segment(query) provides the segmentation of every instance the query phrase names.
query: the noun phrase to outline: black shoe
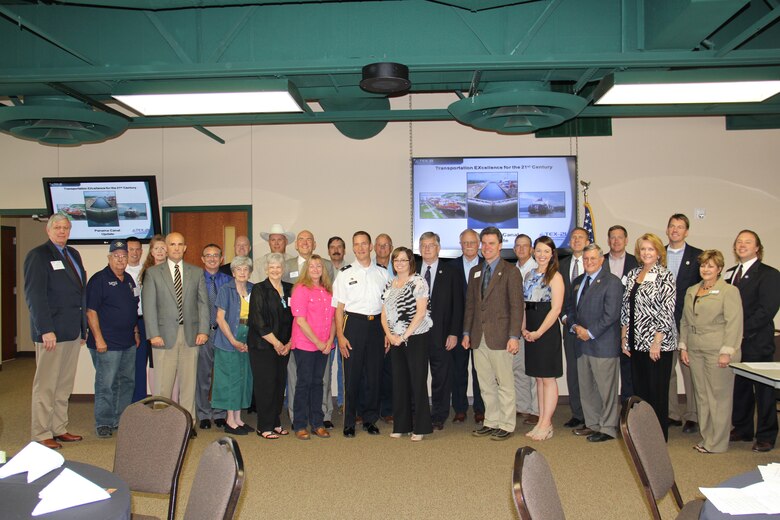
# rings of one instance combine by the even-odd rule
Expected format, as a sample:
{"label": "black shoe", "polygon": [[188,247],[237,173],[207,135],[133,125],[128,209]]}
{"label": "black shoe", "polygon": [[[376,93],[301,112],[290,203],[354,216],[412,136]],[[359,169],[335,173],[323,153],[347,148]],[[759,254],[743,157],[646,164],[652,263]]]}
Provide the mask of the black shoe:
{"label": "black shoe", "polygon": [[333,422],[329,421],[325,421],[324,420],[323,425],[326,429],[330,430],[334,429],[334,426]]}
{"label": "black shoe", "polygon": [[197,432],[196,428],[193,427],[190,432],[190,438],[192,439],[197,438]]}
{"label": "black shoe", "polygon": [[349,438],[354,438],[355,436],[355,428],[353,427],[345,427],[343,431],[343,433],[344,437]]}
{"label": "black shoe", "polygon": [[443,430],[444,424],[443,426],[443,422],[436,421],[432,423],[432,426],[433,430]]}
{"label": "black shoe", "polygon": [[512,434],[511,432],[503,430],[504,429],[497,429],[490,435],[490,439],[493,440],[499,441],[508,439]]}
{"label": "black shoe", "polygon": [[211,421],[208,419],[202,419],[199,424],[199,428],[205,430],[207,429],[211,429]]}
{"label": "black shoe", "polygon": [[683,425],[682,421],[681,420],[677,420],[670,418],[668,418],[668,426],[676,426],[678,427]]}
{"label": "black shoe", "polygon": [[472,430],[472,435],[478,437],[482,437],[491,435],[498,430],[493,428],[483,426],[482,427],[473,431]]}
{"label": "black shoe", "polygon": [[239,426],[235,428],[233,428],[226,424],[224,428],[224,430],[226,434],[238,435],[247,435],[248,432],[243,427]]}
{"label": "black shoe", "polygon": [[371,435],[378,435],[380,434],[380,430],[374,424],[370,423],[364,423],[363,426],[363,430],[370,434]]}
{"label": "black shoe", "polygon": [[572,417],[570,420],[565,423],[564,422],[564,427],[569,428],[579,428],[585,426],[584,420],[576,418],[577,417]]}
{"label": "black shoe", "polygon": [[242,425],[239,428],[244,430],[245,432],[250,433],[254,432],[256,430],[247,424],[246,423]]}
{"label": "black shoe", "polygon": [[221,418],[214,420],[214,425],[219,428],[224,428],[226,425],[226,420]]}
{"label": "black shoe", "polygon": [[614,440],[614,437],[608,434],[600,432],[597,432],[592,434],[587,437],[587,441],[592,442],[602,442],[610,440]]}
{"label": "black shoe", "polygon": [[690,434],[699,432],[699,427],[697,423],[698,422],[690,421],[686,421],[682,429],[683,433]]}

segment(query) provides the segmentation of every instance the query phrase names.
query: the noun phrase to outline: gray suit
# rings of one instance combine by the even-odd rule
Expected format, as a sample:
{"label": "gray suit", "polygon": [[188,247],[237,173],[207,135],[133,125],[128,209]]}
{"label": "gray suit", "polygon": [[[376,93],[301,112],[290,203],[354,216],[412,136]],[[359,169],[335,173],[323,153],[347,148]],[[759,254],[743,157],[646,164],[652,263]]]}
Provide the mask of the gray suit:
{"label": "gray suit", "polygon": [[[602,268],[589,285],[577,298],[587,275],[581,275],[573,281],[566,311],[567,317],[567,333],[573,338],[577,360],[578,378],[581,402],[586,426],[592,430],[616,437],[618,424],[619,387],[620,321],[623,287],[621,280],[606,269]],[[583,341],[569,331],[576,324],[587,329],[593,339]]]}
{"label": "gray suit", "polygon": [[209,320],[208,297],[202,269],[181,261],[182,275],[183,323],[178,324],[178,311],[173,279],[168,261],[147,269],[144,279],[142,298],[147,338],[162,337],[165,346],[153,348],[155,387],[159,395],[170,398],[177,374],[179,379],[179,404],[186,409],[195,417],[195,392],[198,352],[196,345],[196,335],[209,333]]}

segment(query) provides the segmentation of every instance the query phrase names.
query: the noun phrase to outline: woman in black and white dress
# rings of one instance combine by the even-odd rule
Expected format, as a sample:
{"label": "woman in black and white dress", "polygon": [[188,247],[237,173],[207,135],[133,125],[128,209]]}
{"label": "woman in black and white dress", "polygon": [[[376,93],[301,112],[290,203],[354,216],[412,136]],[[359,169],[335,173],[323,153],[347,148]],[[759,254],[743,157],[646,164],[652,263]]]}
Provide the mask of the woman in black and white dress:
{"label": "woman in black and white dress", "polygon": [[650,233],[641,236],[636,243],[635,254],[641,265],[628,273],[621,311],[621,346],[623,354],[631,357],[631,369],[634,393],[651,405],[656,413],[665,438],[668,439],[668,395],[674,352],[677,348],[677,331],[674,315],[676,292],[674,275],[665,267],[666,251],[659,237]]}
{"label": "woman in black and white dress", "polygon": [[426,282],[419,274],[415,274],[415,261],[411,249],[400,247],[392,251],[391,260],[397,276],[388,283],[383,294],[382,325],[390,345],[393,385],[393,432],[390,437],[399,438],[405,434],[411,434],[411,441],[421,441],[424,435],[433,432],[428,398],[427,385],[429,355],[428,336],[432,323],[428,306],[429,298],[429,290]]}

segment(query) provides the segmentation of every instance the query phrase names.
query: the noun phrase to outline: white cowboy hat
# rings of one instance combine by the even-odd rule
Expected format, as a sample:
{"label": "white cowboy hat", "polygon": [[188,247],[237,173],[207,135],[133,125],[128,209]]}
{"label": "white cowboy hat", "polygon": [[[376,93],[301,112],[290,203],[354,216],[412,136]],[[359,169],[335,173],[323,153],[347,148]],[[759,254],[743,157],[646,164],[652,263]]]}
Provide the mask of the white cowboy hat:
{"label": "white cowboy hat", "polygon": [[280,234],[285,236],[288,242],[294,242],[296,237],[294,233],[285,231],[281,224],[273,224],[269,232],[260,232],[260,237],[268,242],[270,235]]}

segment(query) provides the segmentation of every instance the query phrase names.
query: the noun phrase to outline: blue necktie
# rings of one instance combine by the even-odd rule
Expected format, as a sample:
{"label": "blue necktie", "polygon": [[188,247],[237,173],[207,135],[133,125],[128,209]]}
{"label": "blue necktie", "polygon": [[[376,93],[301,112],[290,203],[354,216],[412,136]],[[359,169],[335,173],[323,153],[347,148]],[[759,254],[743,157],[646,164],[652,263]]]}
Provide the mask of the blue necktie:
{"label": "blue necktie", "polygon": [[482,284],[482,298],[484,299],[490,280],[492,274],[492,270],[489,263],[488,265],[486,262],[486,266],[484,272]]}

